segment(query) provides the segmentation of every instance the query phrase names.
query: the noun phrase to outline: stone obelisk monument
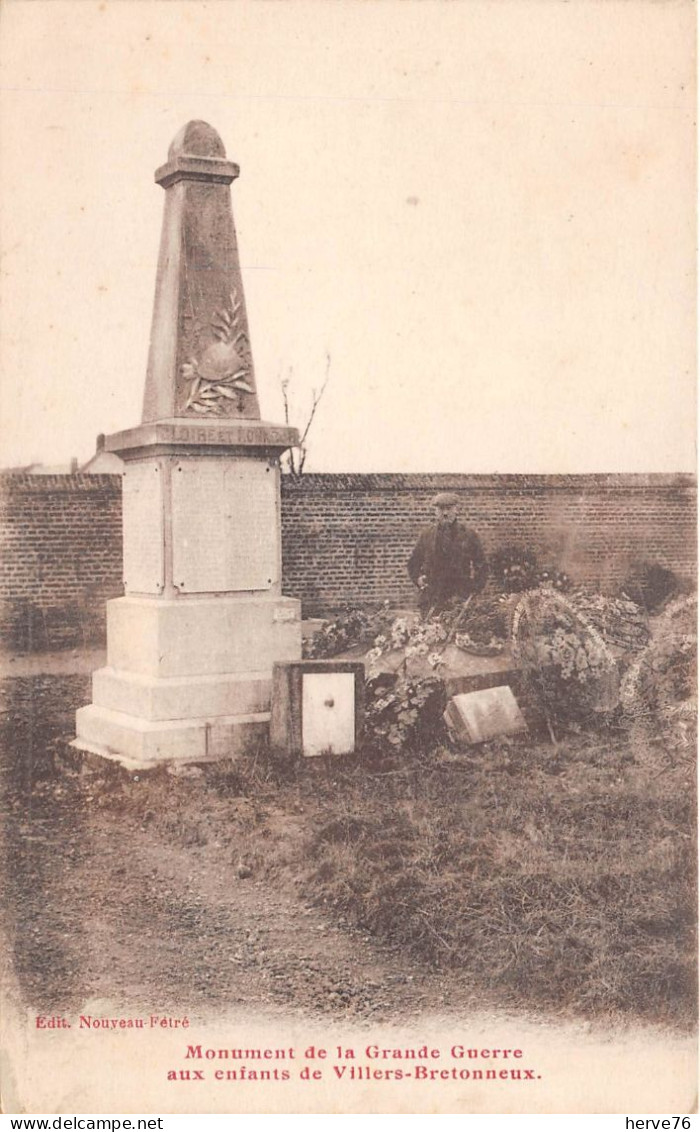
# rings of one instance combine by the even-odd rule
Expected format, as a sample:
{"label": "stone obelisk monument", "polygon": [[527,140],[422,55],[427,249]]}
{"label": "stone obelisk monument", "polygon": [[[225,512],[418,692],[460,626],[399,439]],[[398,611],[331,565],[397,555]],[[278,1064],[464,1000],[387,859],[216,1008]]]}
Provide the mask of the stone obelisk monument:
{"label": "stone obelisk monument", "polygon": [[231,757],[268,738],[273,663],[301,657],[300,604],[281,595],[279,456],[299,439],[294,429],[261,421],[258,403],[229,187],[240,170],[227,159],[221,139],[208,124],[193,120],[177,136],[155,178],[166,194],[142,424],[106,438],[105,447],[125,460],[123,500],[125,596],[107,603],[108,660],[93,676],[93,703],[77,711],[77,748],[113,758],[130,767]]}

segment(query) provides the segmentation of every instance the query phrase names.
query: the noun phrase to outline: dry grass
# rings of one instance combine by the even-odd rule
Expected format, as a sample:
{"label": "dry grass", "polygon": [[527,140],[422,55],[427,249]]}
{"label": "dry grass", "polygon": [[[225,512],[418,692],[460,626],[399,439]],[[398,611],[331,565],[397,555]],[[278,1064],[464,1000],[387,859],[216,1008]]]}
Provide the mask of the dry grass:
{"label": "dry grass", "polygon": [[[690,755],[616,731],[571,735],[560,742],[556,756],[550,743],[528,736],[456,752],[441,746],[385,757],[368,752],[358,759],[273,760],[266,755],[209,767],[196,779],[173,779],[161,769],[136,777],[100,760],[82,762],[56,740],[72,731],[74,708],[87,697],[87,679],[13,681],[6,722],[17,785],[8,794],[11,818],[5,822],[7,861],[18,852],[11,836],[16,823],[61,811],[67,824],[101,812],[125,834],[142,829],[164,846],[211,847],[212,861],[235,877],[240,866],[324,910],[332,919],[362,928],[397,947],[402,968],[409,958],[468,980],[479,1003],[554,1013],[692,1027],[696,1014],[695,775]],[[20,906],[31,890],[30,857],[15,868]]]}
{"label": "dry grass", "polygon": [[315,902],[441,968],[459,968],[489,1000],[500,1005],[682,1024],[695,1019],[695,808],[691,763],[670,764],[652,746],[630,750],[623,740],[607,736],[574,736],[554,760],[551,746],[526,740],[475,747],[470,757],[439,750],[387,770],[366,774],[354,768],[337,771],[331,791],[320,775],[317,785],[318,826],[308,845],[308,859],[300,862],[304,892],[313,893]]}

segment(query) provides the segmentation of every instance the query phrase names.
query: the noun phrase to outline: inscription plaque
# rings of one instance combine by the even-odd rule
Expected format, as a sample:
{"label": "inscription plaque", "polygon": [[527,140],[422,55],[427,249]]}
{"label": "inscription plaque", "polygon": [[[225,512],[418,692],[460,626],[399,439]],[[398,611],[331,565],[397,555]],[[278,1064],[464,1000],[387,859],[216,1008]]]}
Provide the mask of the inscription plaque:
{"label": "inscription plaque", "polygon": [[127,593],[160,594],[164,587],[164,541],[162,487],[162,471],[156,460],[129,463],[123,474],[124,584]]}
{"label": "inscription plaque", "polygon": [[173,468],[172,488],[173,582],[181,592],[191,593],[269,590],[278,580],[278,517],[276,511],[276,476],[274,468],[265,461],[233,459],[212,461],[198,460],[176,462]]}

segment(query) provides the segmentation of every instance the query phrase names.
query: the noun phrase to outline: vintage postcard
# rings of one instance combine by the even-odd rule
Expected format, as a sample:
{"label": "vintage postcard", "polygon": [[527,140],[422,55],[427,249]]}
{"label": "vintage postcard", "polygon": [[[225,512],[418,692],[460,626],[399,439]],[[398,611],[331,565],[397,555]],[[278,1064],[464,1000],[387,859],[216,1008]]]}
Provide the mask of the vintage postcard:
{"label": "vintage postcard", "polygon": [[17,1114],[130,1114],[143,1121],[174,1113],[693,1113],[696,1107],[696,933],[695,6],[687,1],[498,0],[257,3],[138,0],[5,0],[2,13],[2,425],[0,601],[2,632],[2,1112]]}

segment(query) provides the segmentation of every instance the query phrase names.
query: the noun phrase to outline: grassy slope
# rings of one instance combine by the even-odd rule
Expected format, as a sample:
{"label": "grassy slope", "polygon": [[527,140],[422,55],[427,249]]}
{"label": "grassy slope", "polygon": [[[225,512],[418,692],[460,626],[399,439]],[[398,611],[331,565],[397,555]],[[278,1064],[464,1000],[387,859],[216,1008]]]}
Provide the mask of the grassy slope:
{"label": "grassy slope", "polygon": [[389,774],[344,773],[332,792],[322,786],[318,803],[323,821],[311,843],[305,883],[319,902],[439,965],[460,968],[490,1000],[502,1005],[670,1022],[692,1022],[695,1016],[695,928],[694,781],[690,763],[672,765],[650,747],[630,747],[615,738],[575,736],[554,759],[552,746],[527,740],[477,747],[469,757],[434,751]]}
{"label": "grassy slope", "polygon": [[[695,788],[692,760],[645,742],[630,744],[624,734],[575,735],[563,741],[557,759],[550,744],[530,738],[486,745],[459,754],[442,748],[373,761],[318,759],[283,765],[265,758],[207,767],[201,779],[173,779],[160,770],[136,778],[107,763],[72,781],[81,793],[75,804],[122,815],[124,829],[147,822],[154,838],[173,844],[220,846],[211,860],[235,873],[241,862],[273,884],[296,888],[300,898],[325,908],[328,915],[363,926],[421,960],[444,970],[448,990],[451,969],[470,982],[478,1002],[550,1012],[691,1025],[695,1018]],[[74,708],[86,699],[87,681],[43,677],[11,683],[10,711],[6,717],[11,745],[19,756],[18,781],[50,812],[66,790],[54,737],[71,732]]]}

